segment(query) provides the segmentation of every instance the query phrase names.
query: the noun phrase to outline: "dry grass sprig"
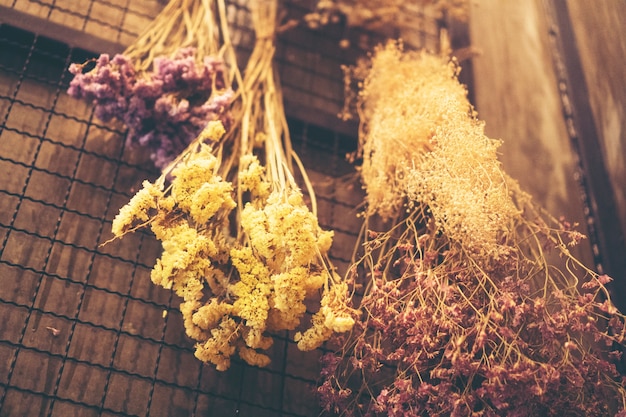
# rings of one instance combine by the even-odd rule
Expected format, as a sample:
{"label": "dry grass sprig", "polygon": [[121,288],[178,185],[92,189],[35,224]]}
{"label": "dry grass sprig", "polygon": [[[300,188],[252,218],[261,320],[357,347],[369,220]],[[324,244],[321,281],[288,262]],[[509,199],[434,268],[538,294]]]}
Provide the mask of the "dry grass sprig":
{"label": "dry grass sprig", "polygon": [[211,56],[216,56],[223,53],[221,46],[223,37],[220,33],[220,26],[218,18],[218,3],[222,1],[206,0],[170,0],[162,10],[131,45],[124,52],[135,64],[135,68],[139,71],[147,71],[151,67],[155,57],[171,55],[181,48],[192,48],[196,49],[198,57]]}

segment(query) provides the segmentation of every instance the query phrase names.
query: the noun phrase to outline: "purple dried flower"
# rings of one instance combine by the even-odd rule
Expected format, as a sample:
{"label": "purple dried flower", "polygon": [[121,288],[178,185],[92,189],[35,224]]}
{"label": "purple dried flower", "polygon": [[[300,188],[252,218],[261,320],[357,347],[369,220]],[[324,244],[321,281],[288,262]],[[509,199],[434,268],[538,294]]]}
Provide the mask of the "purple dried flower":
{"label": "purple dried flower", "polygon": [[228,130],[230,123],[229,107],[234,96],[232,91],[225,88],[224,63],[216,57],[206,57],[198,64],[194,48],[182,48],[171,57],[158,57],[154,59],[152,71],[137,73],[128,57],[118,54],[111,59],[104,53],[96,60],[94,69],[83,73],[85,65],[72,64],[68,70],[74,75],[68,90],[68,94],[94,103],[96,116],[105,122],[115,118],[124,123],[128,130],[127,145],[147,148],[156,166],[162,169],[186,148],[189,143],[199,134],[209,121],[220,120]]}

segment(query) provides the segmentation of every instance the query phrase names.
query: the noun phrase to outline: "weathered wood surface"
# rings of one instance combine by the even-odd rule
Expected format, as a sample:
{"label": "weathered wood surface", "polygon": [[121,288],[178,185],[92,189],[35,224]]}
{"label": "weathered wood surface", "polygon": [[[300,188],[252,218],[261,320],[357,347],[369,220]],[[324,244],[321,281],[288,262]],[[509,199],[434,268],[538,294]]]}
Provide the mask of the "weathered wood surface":
{"label": "weathered wood surface", "polygon": [[[556,217],[563,216],[571,222],[579,222],[581,232],[586,233],[585,218],[580,197],[580,190],[576,180],[576,164],[562,114],[562,109],[548,41],[548,30],[540,0],[522,1],[479,0],[471,2],[470,35],[472,46],[480,52],[473,60],[475,99],[479,117],[486,122],[486,132],[489,137],[502,139],[501,160],[506,171],[547,210]],[[590,246],[586,242],[574,248],[574,254],[590,267],[594,267]]]}
{"label": "weathered wood surface", "polygon": [[[62,28],[69,28],[76,32],[85,35],[90,35],[112,43],[127,45],[147,26],[163,7],[163,3],[158,0],[144,0],[140,1],[118,0],[97,1],[89,0],[0,0],[0,5],[17,14],[12,14],[11,18],[18,19],[19,13],[39,19],[43,24],[30,30],[43,29],[45,24],[52,23]],[[80,39],[76,38],[75,42],[80,44]]]}
{"label": "weathered wood surface", "polygon": [[624,29],[626,18],[626,1],[603,1],[591,3],[583,0],[568,1],[568,6],[587,87],[592,111],[606,168],[610,178],[620,224],[622,232],[622,242],[626,234],[626,36]]}

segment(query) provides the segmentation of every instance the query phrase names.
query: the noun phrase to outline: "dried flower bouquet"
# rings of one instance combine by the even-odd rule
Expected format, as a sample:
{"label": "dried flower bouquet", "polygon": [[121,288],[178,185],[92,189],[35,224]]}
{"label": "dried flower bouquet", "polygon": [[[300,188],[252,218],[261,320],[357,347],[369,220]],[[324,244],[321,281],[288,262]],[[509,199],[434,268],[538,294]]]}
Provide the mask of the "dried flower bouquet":
{"label": "dried flower bouquet", "polygon": [[335,416],[625,416],[626,382],[616,367],[625,344],[624,316],[616,310],[605,287],[611,278],[592,272],[570,254],[568,247],[584,237],[564,221],[557,221],[541,210],[502,169],[497,157],[499,142],[487,137],[457,78],[458,67],[448,59],[419,52],[404,52],[400,44],[392,42],[375,50],[368,67],[355,70],[354,74],[366,74],[359,96],[361,176],[368,196],[364,228],[348,278],[358,287],[363,284],[361,314],[349,335],[338,337],[339,351],[325,355],[319,394],[325,412]]}
{"label": "dried flower bouquet", "polygon": [[[239,83],[232,109],[232,120],[227,131],[219,121],[210,122],[202,132],[154,183],[147,182],[114,219],[112,230],[116,238],[147,224],[163,244],[163,254],[154,267],[151,277],[154,283],[174,290],[183,300],[180,308],[188,336],[197,341],[195,354],[198,359],[214,364],[218,370],[227,370],[235,353],[249,364],[263,366],[271,362],[267,352],[277,331],[296,330],[294,337],[301,350],[317,348],[335,332],[349,331],[353,324],[353,311],[348,305],[348,287],[334,271],[327,254],[332,242],[332,232],[322,230],[316,219],[314,194],[301,164],[291,149],[280,89],[273,63],[275,35],[281,28],[277,26],[278,1],[265,0],[249,4],[256,35],[255,46]],[[312,200],[312,212],[307,206],[293,174],[292,159],[297,162]],[[302,322],[306,312],[305,300],[318,301],[320,309],[314,313],[308,328]]]}

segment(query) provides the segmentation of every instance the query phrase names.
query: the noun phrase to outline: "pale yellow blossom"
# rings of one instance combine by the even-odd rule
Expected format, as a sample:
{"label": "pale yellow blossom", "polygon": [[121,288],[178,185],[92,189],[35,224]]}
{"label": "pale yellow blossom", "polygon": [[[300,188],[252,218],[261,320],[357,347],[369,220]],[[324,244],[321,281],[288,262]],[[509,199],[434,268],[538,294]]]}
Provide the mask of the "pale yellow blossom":
{"label": "pale yellow blossom", "polygon": [[265,329],[268,311],[270,307],[268,298],[271,291],[270,280],[270,274],[265,264],[259,261],[253,254],[251,248],[247,247],[239,249],[234,248],[231,252],[232,263],[239,272],[240,281],[232,285],[231,292],[237,298],[233,304],[233,313],[245,320],[246,326],[258,329]]}
{"label": "pale yellow blossom", "polygon": [[209,362],[214,364],[219,371],[224,371],[230,367],[231,360],[231,356],[235,353],[236,349],[234,342],[238,337],[238,325],[231,317],[224,317],[221,321],[218,327],[214,328],[210,331],[211,337],[206,340],[196,345],[195,357],[204,362]]}
{"label": "pale yellow blossom", "polygon": [[134,227],[149,220],[150,216],[150,210],[157,209],[157,201],[162,195],[162,190],[158,187],[148,181],[143,181],[143,188],[136,193],[126,205],[122,207],[112,222],[112,232],[116,237],[120,237]]}
{"label": "pale yellow blossom", "polygon": [[287,272],[276,274],[272,276],[273,290],[272,304],[278,315],[273,319],[279,319],[280,327],[276,328],[279,324],[273,322],[274,330],[294,330],[298,325],[302,317],[306,311],[306,307],[304,303],[307,293],[306,289],[304,285],[309,272],[307,268],[301,267],[296,267]]}
{"label": "pale yellow blossom", "polygon": [[215,143],[219,141],[224,135],[226,131],[222,123],[218,121],[210,121],[207,125],[201,132],[198,137],[198,141],[202,143]]}
{"label": "pale yellow blossom", "polygon": [[298,349],[304,351],[310,351],[320,346],[332,336],[332,329],[324,325],[326,319],[323,312],[319,311],[312,316],[312,326],[303,333],[299,332],[295,333],[294,339],[297,343]]}
{"label": "pale yellow blossom", "polygon": [[232,197],[233,188],[231,183],[214,180],[213,181],[204,183],[191,197],[191,202],[188,207],[190,215],[196,224],[204,224],[222,208],[228,213],[237,206]]}
{"label": "pale yellow blossom", "polygon": [[248,203],[242,212],[241,226],[247,234],[254,250],[264,257],[269,266],[276,270],[298,266],[306,265],[319,259],[319,255],[327,252],[332,242],[332,231],[323,231],[319,226],[317,219],[302,202],[302,194],[298,191],[291,191],[287,198],[282,194],[275,192],[270,195],[265,206],[261,208]]}
{"label": "pale yellow blossom", "polygon": [[204,330],[208,330],[215,327],[220,323],[224,316],[228,316],[232,311],[232,305],[225,302],[219,302],[216,298],[212,298],[209,303],[199,307],[192,317],[193,324]]}
{"label": "pale yellow blossom", "polygon": [[206,182],[215,175],[215,171],[217,167],[217,159],[211,152],[210,148],[203,146],[200,152],[193,154],[187,161],[182,161],[173,169],[171,174],[173,178],[171,194],[178,203],[188,207],[191,203],[191,196]]}
{"label": "pale yellow blossom", "polygon": [[306,293],[306,297],[310,297],[318,293],[322,286],[329,281],[330,274],[325,270],[320,271],[322,272],[313,272],[309,271],[309,274],[306,276],[301,284]]}
{"label": "pale yellow blossom", "polygon": [[347,285],[343,282],[336,282],[329,290],[325,291],[322,297],[320,310],[314,314],[311,321],[312,326],[303,333],[298,332],[295,336],[299,350],[311,350],[317,348],[331,336],[333,332],[346,332],[351,330],[354,324],[353,311],[347,306]]}
{"label": "pale yellow blossom", "polygon": [[251,193],[253,203],[258,203],[262,204],[266,200],[270,193],[270,184],[264,179],[265,173],[265,169],[259,162],[257,157],[251,154],[246,154],[240,158],[240,169],[238,178],[241,191],[248,191]]}
{"label": "pale yellow blossom", "polygon": [[244,335],[243,338],[247,346],[254,349],[261,349],[266,350],[270,348],[273,344],[273,338],[263,335],[263,331],[259,329],[252,328],[248,328],[243,331]]}
{"label": "pale yellow blossom", "polygon": [[263,367],[267,366],[270,362],[270,357],[246,346],[240,346],[238,349],[239,356],[247,363],[250,365],[255,366]]}
{"label": "pale yellow blossom", "polygon": [[[306,311],[305,302],[315,299],[324,293],[319,319],[314,318],[315,327],[304,339],[314,339],[317,346],[329,338],[335,328],[343,332],[348,326],[343,322],[345,305],[338,302],[333,289],[335,278],[329,273],[326,255],[332,243],[333,232],[321,230],[316,218],[306,205],[301,192],[293,185],[282,186],[267,180],[264,168],[252,154],[241,157],[238,181],[226,181],[219,175],[221,162],[210,146],[202,144],[180,158],[171,171],[171,184],[164,190],[146,181],[141,192],[124,208],[116,225],[120,233],[140,222],[150,225],[163,250],[151,273],[153,283],[175,292],[182,300],[180,307],[186,334],[197,342],[195,355],[200,360],[214,364],[218,370],[228,369],[233,354],[237,353],[245,362],[258,366],[267,366],[270,357],[263,353],[272,346],[273,338],[269,332],[297,329]],[[231,213],[237,207],[234,197],[247,203],[235,216]],[[229,223],[233,218],[240,222],[233,228]]]}
{"label": "pale yellow blossom", "polygon": [[186,334],[191,338],[199,341],[204,340],[208,337],[210,333],[205,330],[209,329],[202,329],[193,322],[193,315],[198,309],[202,304],[196,300],[188,301],[181,303],[179,308],[181,312],[183,319],[184,326]]}

